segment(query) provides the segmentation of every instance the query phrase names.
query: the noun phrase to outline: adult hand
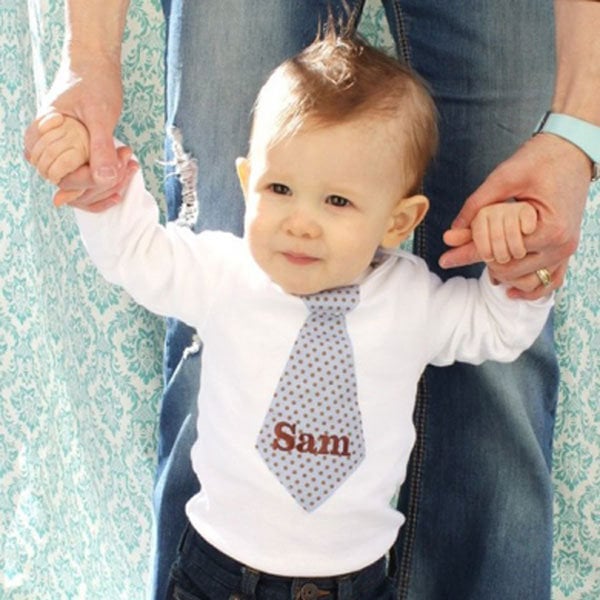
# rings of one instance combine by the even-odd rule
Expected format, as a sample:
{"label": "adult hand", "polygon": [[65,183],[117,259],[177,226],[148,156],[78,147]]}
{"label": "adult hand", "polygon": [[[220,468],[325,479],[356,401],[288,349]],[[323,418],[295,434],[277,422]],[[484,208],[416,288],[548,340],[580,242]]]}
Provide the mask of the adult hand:
{"label": "adult hand", "polygon": [[[54,111],[74,117],[85,125],[90,135],[90,166],[82,167],[62,180],[58,185],[64,193],[62,200],[72,202],[76,197],[80,197],[80,208],[85,208],[93,204],[92,198],[106,197],[107,192],[121,184],[127,164],[120,164],[114,144],[113,132],[121,112],[122,104],[122,88],[120,64],[118,58],[100,53],[74,53],[73,56],[86,56],[75,61],[66,58],[63,62],[52,86],[36,118],[25,132],[25,155],[26,159],[40,137],[38,124],[49,112]],[[85,189],[93,192],[83,199]]]}
{"label": "adult hand", "polygon": [[[579,239],[584,208],[590,185],[591,167],[589,158],[580,150],[568,142],[554,135],[541,133],[530,139],[513,155],[495,169],[482,184],[466,201],[452,226],[461,229],[469,226],[477,213],[483,206],[513,198],[530,202],[538,212],[538,223],[535,231],[524,238],[527,255],[523,258],[503,264],[493,263],[489,265],[494,278],[511,286],[519,286],[508,291],[510,296],[536,300],[563,284],[570,256],[575,252]],[[471,264],[481,260],[472,242],[463,246],[449,250],[440,257],[440,267],[449,268]],[[547,269],[551,278],[551,285],[544,287],[536,273],[539,269]]]}
{"label": "adult hand", "polygon": [[59,182],[59,189],[54,196],[53,202],[56,207],[67,204],[70,206],[91,212],[101,212],[121,201],[124,192],[129,184],[134,173],[139,169],[139,165],[132,157],[132,150],[126,146],[122,146],[116,149],[117,161],[117,174],[115,182],[97,185],[93,181],[90,165],[85,165]]}

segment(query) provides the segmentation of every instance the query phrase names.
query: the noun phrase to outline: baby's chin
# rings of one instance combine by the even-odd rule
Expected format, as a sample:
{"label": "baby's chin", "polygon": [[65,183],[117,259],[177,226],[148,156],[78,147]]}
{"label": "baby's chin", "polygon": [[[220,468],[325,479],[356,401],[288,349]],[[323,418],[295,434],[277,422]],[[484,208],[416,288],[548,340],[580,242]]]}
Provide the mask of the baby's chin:
{"label": "baby's chin", "polygon": [[286,293],[292,295],[303,296],[315,294],[326,290],[331,288],[320,286],[312,286],[304,284],[286,285],[278,284],[281,289]]}
{"label": "baby's chin", "polygon": [[285,293],[293,295],[302,296],[311,295],[352,284],[352,282],[344,283],[331,283],[321,282],[321,283],[305,281],[289,282],[280,282],[274,281]]}

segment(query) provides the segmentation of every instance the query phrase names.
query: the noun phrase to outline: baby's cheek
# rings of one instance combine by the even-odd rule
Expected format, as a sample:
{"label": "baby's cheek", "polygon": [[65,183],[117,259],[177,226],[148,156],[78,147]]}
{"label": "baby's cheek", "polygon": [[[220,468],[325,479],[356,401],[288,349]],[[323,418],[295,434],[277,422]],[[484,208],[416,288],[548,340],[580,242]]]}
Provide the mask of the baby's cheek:
{"label": "baby's cheek", "polygon": [[257,263],[262,266],[267,257],[269,244],[271,237],[258,219],[251,222],[246,224],[245,236],[251,253]]}
{"label": "baby's cheek", "polygon": [[346,274],[346,278],[353,281],[366,271],[372,262],[377,249],[370,244],[361,244],[359,242],[349,247],[338,263],[338,269]]}

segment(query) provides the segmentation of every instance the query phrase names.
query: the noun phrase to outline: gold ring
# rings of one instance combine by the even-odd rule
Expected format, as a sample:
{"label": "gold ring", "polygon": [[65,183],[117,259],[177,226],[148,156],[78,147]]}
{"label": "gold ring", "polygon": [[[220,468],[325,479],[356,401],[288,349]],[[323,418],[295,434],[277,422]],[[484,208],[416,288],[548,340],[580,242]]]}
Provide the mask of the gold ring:
{"label": "gold ring", "polygon": [[549,287],[551,284],[551,276],[547,268],[544,268],[536,270],[536,274],[539,279],[541,283],[544,287]]}

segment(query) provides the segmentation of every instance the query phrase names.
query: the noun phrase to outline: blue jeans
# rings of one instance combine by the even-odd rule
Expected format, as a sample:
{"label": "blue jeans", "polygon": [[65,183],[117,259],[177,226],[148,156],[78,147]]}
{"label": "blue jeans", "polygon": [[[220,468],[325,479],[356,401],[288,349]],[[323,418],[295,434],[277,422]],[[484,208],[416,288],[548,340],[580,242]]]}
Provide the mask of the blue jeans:
{"label": "blue jeans", "polygon": [[319,599],[324,600],[395,600],[395,585],[387,574],[385,557],[355,573],[343,574],[337,577],[315,578],[289,578],[264,573],[251,569],[218,551],[188,526],[179,547],[178,559],[174,565],[166,596],[167,600],[249,600],[254,598],[261,600]]}
{"label": "blue jeans", "polygon": [[[397,597],[412,600],[550,599],[551,529],[552,506],[550,472],[552,437],[558,378],[550,321],[533,348],[509,366],[490,362],[478,367],[460,364],[447,368],[428,368],[421,382],[415,413],[418,439],[398,506],[407,517],[398,539]],[[383,2],[399,54],[430,83],[440,114],[441,147],[423,185],[432,205],[426,221],[415,236],[415,249],[443,279],[454,274],[479,275],[479,265],[445,273],[436,265],[443,248],[442,235],[467,197],[494,167],[527,139],[539,116],[550,104],[554,60],[552,1],[388,0]],[[231,0],[162,0],[168,20],[166,157],[169,165],[166,187],[169,218],[191,223],[197,230],[221,228],[241,233],[243,204],[234,169],[235,157],[246,154],[251,108],[257,91],[273,67],[312,41],[329,4],[338,12],[342,2],[262,0],[256,3]],[[161,409],[159,465],[155,497],[156,525],[154,598],[164,598],[170,564],[175,559],[178,540],[185,525],[184,504],[198,487],[189,462],[201,353],[181,357],[194,332],[174,321],[168,328],[165,357],[166,388]],[[362,2],[356,0],[347,3],[361,11]]]}

